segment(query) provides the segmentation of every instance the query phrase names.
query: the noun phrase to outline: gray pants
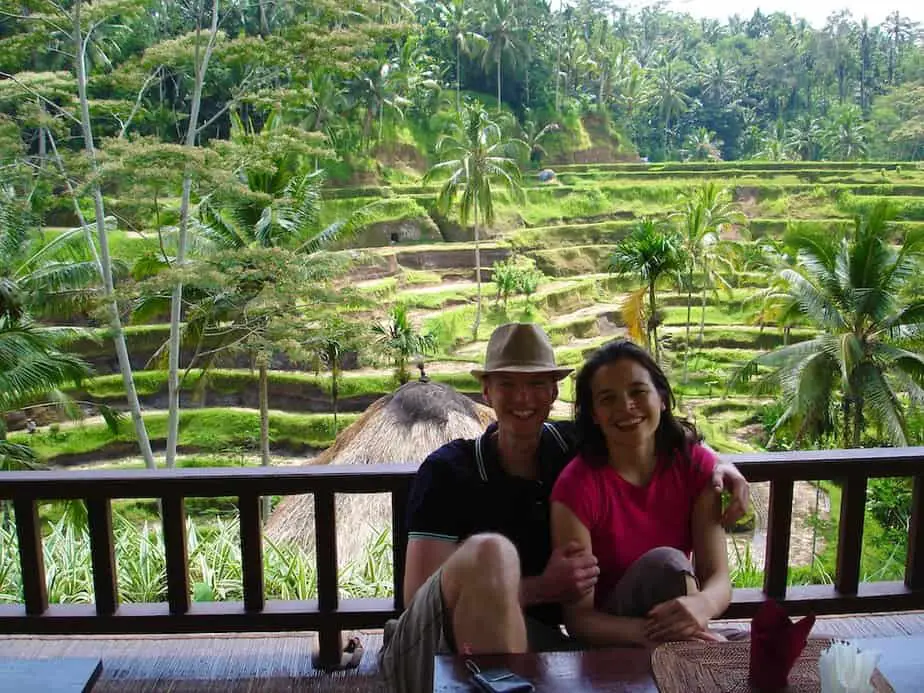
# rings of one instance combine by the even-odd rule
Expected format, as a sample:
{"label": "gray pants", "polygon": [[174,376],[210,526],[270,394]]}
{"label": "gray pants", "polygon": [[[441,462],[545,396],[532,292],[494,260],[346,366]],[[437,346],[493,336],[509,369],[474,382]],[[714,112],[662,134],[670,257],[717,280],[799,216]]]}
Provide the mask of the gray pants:
{"label": "gray pants", "polygon": [[615,616],[640,618],[646,616],[650,609],[658,604],[687,595],[686,576],[696,577],[690,559],[680,551],[671,547],[657,547],[644,554],[632,564],[620,580],[605,597],[602,602],[602,611]]}
{"label": "gray pants", "polygon": [[[616,616],[642,618],[656,605],[680,597],[687,595],[686,575],[696,578],[692,564],[682,552],[671,547],[658,547],[644,554],[633,564],[604,600],[602,610]],[[729,640],[748,640],[749,632],[734,628],[711,628],[711,632]]]}
{"label": "gray pants", "polygon": [[[443,600],[441,585],[441,570],[437,570],[417,591],[413,599],[399,619],[389,621],[385,628],[382,648],[379,653],[380,668],[390,690],[399,693],[430,693],[433,688],[433,671],[434,657],[439,654],[450,654],[456,651],[452,635],[452,627]],[[574,649],[575,643],[557,628],[525,616],[529,651],[542,651]]]}

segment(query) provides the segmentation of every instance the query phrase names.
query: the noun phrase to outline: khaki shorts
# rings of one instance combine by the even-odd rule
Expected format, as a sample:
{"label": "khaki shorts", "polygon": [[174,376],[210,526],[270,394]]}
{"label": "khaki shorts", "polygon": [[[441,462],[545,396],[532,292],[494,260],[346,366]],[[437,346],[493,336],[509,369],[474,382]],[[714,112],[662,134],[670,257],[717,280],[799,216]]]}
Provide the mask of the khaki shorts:
{"label": "khaki shorts", "polygon": [[[418,590],[410,604],[398,620],[391,620],[386,624],[382,648],[379,653],[379,664],[389,690],[398,693],[431,693],[433,689],[434,659],[437,655],[454,653],[456,649],[452,641],[451,624],[446,623],[446,612],[441,589],[441,570],[437,570]],[[548,651],[577,649],[578,643],[568,638],[560,629],[526,616],[525,620],[530,651]]]}
{"label": "khaki shorts", "polygon": [[379,653],[380,668],[391,691],[398,693],[430,693],[433,689],[433,671],[434,657],[438,654],[451,654],[453,650],[444,633],[444,607],[441,588],[441,570],[437,570],[417,591],[413,599],[399,619],[389,621],[385,628],[383,646]]}

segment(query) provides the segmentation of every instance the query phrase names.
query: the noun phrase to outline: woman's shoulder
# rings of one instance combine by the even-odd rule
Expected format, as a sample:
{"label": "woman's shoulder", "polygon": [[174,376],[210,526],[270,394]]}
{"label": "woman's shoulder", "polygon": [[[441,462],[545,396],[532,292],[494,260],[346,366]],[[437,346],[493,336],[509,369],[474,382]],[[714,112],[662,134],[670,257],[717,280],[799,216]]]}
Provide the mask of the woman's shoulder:
{"label": "woman's shoulder", "polygon": [[596,467],[588,462],[584,455],[579,453],[568,462],[559,476],[559,480],[563,479],[569,483],[578,483],[592,478],[596,475],[598,471]]}
{"label": "woman's shoulder", "polygon": [[693,466],[698,467],[713,467],[718,460],[717,455],[714,450],[702,441],[698,441],[691,444],[689,456]]}

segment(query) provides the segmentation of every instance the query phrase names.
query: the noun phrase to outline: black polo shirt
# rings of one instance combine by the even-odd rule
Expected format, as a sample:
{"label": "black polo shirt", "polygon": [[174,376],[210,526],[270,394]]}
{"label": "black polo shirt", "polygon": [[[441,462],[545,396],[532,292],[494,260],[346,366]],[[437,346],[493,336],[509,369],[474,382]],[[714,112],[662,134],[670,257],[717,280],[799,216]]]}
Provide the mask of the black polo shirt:
{"label": "black polo shirt", "polygon": [[[472,535],[492,531],[506,536],[518,549],[523,577],[538,576],[543,572],[551,554],[549,498],[558,475],[575,454],[574,432],[571,423],[544,424],[539,451],[540,480],[530,480],[508,475],[500,465],[495,436],[496,424],[492,424],[481,437],[473,440],[459,439],[446,444],[428,456],[419,469],[412,486],[408,506],[409,538],[424,538],[460,542]],[[526,613],[548,623],[561,623],[561,613],[558,605],[531,606]]]}

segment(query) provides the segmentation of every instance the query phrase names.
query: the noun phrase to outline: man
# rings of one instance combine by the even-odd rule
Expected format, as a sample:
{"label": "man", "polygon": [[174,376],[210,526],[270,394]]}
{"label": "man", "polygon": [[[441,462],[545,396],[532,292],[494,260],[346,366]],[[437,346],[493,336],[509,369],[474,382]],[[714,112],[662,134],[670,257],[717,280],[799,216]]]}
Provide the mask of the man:
{"label": "man", "polygon": [[[481,382],[484,399],[495,411],[497,419],[478,440],[454,440],[432,453],[420,466],[408,502],[408,541],[404,585],[405,611],[397,622],[388,623],[380,658],[383,672],[393,690],[411,693],[432,690],[433,656],[443,652],[484,653],[566,648],[560,604],[574,601],[594,587],[599,572],[595,558],[575,545],[552,551],[548,499],[557,476],[576,453],[574,435],[571,424],[545,422],[558,395],[558,382],[574,369],[557,367],[549,338],[537,325],[514,323],[497,327],[488,343],[484,369],[471,371]],[[735,499],[726,517],[727,521],[742,513],[747,504],[747,483],[733,465],[718,464],[712,483],[731,486]]]}

